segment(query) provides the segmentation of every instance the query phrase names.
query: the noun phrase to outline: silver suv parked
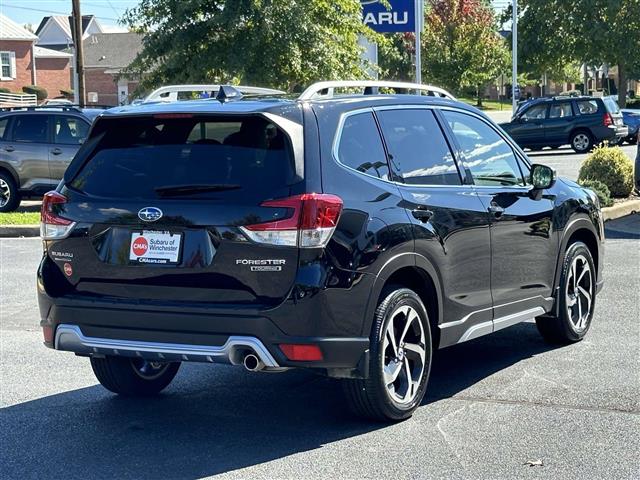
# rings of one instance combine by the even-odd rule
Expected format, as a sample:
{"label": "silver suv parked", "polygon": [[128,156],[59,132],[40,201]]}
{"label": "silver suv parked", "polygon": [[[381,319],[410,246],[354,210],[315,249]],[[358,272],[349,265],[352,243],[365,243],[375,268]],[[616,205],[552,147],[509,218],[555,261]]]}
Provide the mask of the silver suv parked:
{"label": "silver suv parked", "polygon": [[22,198],[39,196],[55,187],[63,176],[64,172],[86,137],[93,119],[104,110],[98,109],[82,109],[71,106],[48,106],[5,109],[0,110],[0,212],[14,211],[19,205]]}

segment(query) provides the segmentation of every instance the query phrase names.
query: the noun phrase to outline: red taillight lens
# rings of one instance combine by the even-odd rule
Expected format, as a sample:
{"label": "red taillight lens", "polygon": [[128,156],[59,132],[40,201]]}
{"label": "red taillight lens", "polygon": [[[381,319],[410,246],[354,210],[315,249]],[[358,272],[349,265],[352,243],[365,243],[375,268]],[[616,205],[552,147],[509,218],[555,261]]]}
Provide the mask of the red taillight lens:
{"label": "red taillight lens", "polygon": [[611,117],[610,113],[605,113],[603,120],[604,126],[606,126],[606,127],[614,125],[614,122],[612,116]]}
{"label": "red taillight lens", "polygon": [[291,211],[282,219],[241,227],[246,234],[253,240],[258,242],[279,245],[298,246],[307,248],[322,247],[326,245],[337,225],[343,204],[342,200],[335,195],[327,194],[308,193],[280,199],[263,202],[260,206],[267,207],[286,208]]}
{"label": "red taillight lens", "polygon": [[50,191],[44,195],[41,208],[41,237],[44,239],[56,239],[63,238],[70,232],[74,225],[72,221],[62,217],[57,214],[58,206],[67,203],[67,198],[61,194],[55,191]]}
{"label": "red taillight lens", "polygon": [[323,360],[323,353],[317,345],[307,344],[280,344],[280,348],[288,360],[297,361],[319,361]]}

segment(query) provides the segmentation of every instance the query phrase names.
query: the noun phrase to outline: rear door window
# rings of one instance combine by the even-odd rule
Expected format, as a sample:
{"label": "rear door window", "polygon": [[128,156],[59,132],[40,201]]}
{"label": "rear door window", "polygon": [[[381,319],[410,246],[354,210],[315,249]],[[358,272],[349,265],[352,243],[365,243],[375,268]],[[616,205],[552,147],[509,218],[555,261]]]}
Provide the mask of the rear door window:
{"label": "rear door window", "polygon": [[234,117],[233,122],[224,117],[199,118],[187,115],[179,118],[141,117],[133,118],[101,119],[96,127],[104,133],[91,155],[70,183],[69,187],[91,195],[110,198],[216,198],[232,196],[246,200],[262,200],[288,194],[288,187],[295,179],[294,161],[287,135],[275,125],[262,117],[256,116]]}
{"label": "rear door window", "polygon": [[85,122],[77,117],[61,115],[53,115],[54,143],[59,144],[78,145],[84,142],[90,126]]}
{"label": "rear door window", "polygon": [[13,137],[13,141],[17,142],[32,143],[48,143],[48,125],[49,115],[15,115],[12,131]]}
{"label": "rear door window", "polygon": [[392,164],[406,184],[421,185],[461,185],[461,180],[451,151],[432,111],[425,109],[400,109],[396,110],[385,110],[377,112]]}
{"label": "rear door window", "polygon": [[595,100],[577,100],[576,104],[578,111],[581,115],[585,115],[594,114],[598,112],[598,102]]}
{"label": "rear door window", "polygon": [[571,102],[558,102],[560,103],[555,103],[550,106],[549,117],[551,119],[561,118],[565,118],[573,116]]}
{"label": "rear door window", "polygon": [[345,121],[340,136],[338,148],[338,160],[344,165],[357,171],[386,180],[389,180],[389,169],[384,148],[376,122],[371,111],[348,116]]}

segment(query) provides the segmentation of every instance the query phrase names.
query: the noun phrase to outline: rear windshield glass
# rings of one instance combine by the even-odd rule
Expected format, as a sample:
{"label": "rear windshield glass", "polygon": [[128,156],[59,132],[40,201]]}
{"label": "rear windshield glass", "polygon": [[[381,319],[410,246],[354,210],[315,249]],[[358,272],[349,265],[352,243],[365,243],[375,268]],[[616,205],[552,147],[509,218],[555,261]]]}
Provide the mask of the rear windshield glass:
{"label": "rear windshield glass", "polygon": [[288,138],[276,125],[259,116],[209,117],[198,117],[175,115],[164,117],[160,115],[155,117],[104,119],[99,131],[104,131],[104,136],[68,187],[95,196],[117,198],[142,198],[153,199],[168,196],[175,198],[209,198],[229,195],[264,199],[279,194],[293,182],[295,169]]}
{"label": "rear windshield glass", "polygon": [[615,114],[620,113],[620,109],[619,106],[614,98],[608,97],[603,98],[607,110],[609,113],[613,113]]}

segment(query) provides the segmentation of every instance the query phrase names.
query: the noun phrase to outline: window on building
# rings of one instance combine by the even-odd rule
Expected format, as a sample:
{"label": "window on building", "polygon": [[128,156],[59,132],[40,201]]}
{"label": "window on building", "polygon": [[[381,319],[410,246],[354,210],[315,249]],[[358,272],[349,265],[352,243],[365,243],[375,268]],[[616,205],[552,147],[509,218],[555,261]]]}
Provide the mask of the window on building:
{"label": "window on building", "polygon": [[0,58],[1,76],[2,80],[9,80],[15,78],[15,52],[2,51],[0,54]]}

